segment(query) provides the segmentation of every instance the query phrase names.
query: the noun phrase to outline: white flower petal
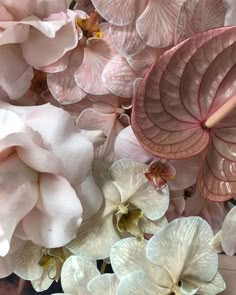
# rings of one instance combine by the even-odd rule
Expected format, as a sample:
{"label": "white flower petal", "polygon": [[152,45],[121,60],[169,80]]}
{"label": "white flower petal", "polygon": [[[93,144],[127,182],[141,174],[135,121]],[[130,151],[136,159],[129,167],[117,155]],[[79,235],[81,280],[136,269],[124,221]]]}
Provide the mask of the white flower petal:
{"label": "white flower petal", "polygon": [[114,226],[113,221],[113,214],[110,214],[105,217],[101,218],[101,220],[93,221],[84,229],[78,233],[77,238],[70,242],[67,246],[70,251],[76,254],[81,254],[94,259],[104,259],[109,257],[111,248],[116,242],[120,240],[120,237]]}
{"label": "white flower petal", "polygon": [[98,270],[94,264],[88,260],[84,258],[76,256],[70,256],[65,262],[63,265],[61,275],[61,282],[63,290],[63,291],[67,293],[78,294],[78,290],[81,294],[86,295],[90,295],[90,293],[87,289],[87,285],[91,279],[92,279],[100,274]]}
{"label": "white flower petal", "polygon": [[223,224],[222,231],[222,246],[226,254],[232,256],[236,253],[236,241],[235,237],[236,225],[236,207],[233,207],[229,212],[226,217]]}
{"label": "white flower petal", "polygon": [[103,274],[103,275],[95,277],[89,282],[87,287],[91,294],[96,295],[111,295],[116,294],[117,286],[118,288],[119,281],[115,275],[113,274]]}
{"label": "white flower petal", "polygon": [[179,279],[183,278],[194,277],[202,281],[209,281],[213,279],[216,274],[218,265],[217,255],[208,245],[213,236],[213,233],[209,225],[202,219],[198,217],[188,217],[177,219],[168,224],[164,227],[154,236],[149,241],[147,247],[147,256],[149,260],[165,268],[171,275],[175,283],[178,283]]}
{"label": "white flower petal", "polygon": [[117,290],[117,295],[142,295],[146,294],[151,295],[166,295],[170,294],[170,290],[166,288],[162,288],[156,284],[142,271],[137,271],[130,273],[122,278]]}

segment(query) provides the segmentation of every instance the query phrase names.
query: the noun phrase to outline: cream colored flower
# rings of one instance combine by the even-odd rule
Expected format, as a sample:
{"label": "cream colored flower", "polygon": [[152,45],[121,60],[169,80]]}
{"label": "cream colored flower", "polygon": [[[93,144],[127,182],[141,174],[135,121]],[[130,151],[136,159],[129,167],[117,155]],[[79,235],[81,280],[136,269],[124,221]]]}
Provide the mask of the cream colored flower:
{"label": "cream colored flower", "polygon": [[208,245],[213,235],[211,228],[204,220],[198,217],[190,217],[177,219],[163,227],[148,241],[138,241],[133,238],[128,238],[118,242],[113,247],[111,251],[111,261],[114,272],[121,281],[117,291],[117,295],[141,295],[145,294],[150,295],[163,295],[167,294],[184,295],[202,294],[209,295],[217,294],[225,289],[225,284],[219,273],[217,273],[218,261],[217,255]]}
{"label": "cream colored flower", "polygon": [[110,256],[110,250],[114,243],[120,240],[123,235],[131,234],[135,236],[139,239],[143,239],[143,234],[148,233],[153,234],[167,222],[163,217],[169,205],[169,192],[168,187],[158,190],[153,187],[148,181],[144,174],[148,166],[136,162],[130,159],[120,159],[110,166],[103,163],[99,163],[95,165],[94,174],[95,180],[100,188],[104,196],[104,202],[102,210],[95,220],[93,219],[83,224],[76,239],[67,245],[70,250],[76,254],[84,253],[83,254],[94,259],[103,259]]}

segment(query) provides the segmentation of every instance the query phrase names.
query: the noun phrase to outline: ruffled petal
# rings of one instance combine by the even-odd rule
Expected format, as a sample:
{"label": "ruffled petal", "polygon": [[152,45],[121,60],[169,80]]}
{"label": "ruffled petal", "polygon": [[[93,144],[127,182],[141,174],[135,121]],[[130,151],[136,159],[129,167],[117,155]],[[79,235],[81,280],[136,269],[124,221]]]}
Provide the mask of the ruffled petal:
{"label": "ruffled petal", "polygon": [[67,180],[59,176],[48,174],[41,174],[39,179],[40,191],[40,198],[35,208],[24,218],[23,223],[24,230],[30,240],[36,244],[38,244],[48,248],[52,248],[64,246],[65,244],[69,242],[75,237],[77,229],[81,222],[82,208],[79,200],[75,192],[67,181]]}
{"label": "ruffled petal", "polygon": [[9,45],[5,45],[0,47],[0,61],[1,67],[0,82],[0,86],[8,95],[11,99],[15,99],[19,98],[26,93],[26,91],[30,88],[31,82],[33,78],[33,71],[31,67],[25,62],[23,57],[19,46],[14,44]]}
{"label": "ruffled petal", "polygon": [[6,159],[1,161],[0,166],[1,167],[0,172],[1,183],[0,214],[0,256],[5,256],[9,252],[10,248],[10,244],[12,236],[17,225],[30,211],[35,205],[38,199],[38,173],[34,171],[28,167],[18,158],[16,154],[13,154]]}

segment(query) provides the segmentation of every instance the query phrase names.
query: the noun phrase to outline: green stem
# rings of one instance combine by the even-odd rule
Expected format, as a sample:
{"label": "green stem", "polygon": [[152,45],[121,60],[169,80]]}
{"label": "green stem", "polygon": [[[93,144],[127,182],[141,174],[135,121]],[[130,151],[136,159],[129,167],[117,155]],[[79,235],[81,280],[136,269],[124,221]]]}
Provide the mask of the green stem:
{"label": "green stem", "polygon": [[72,1],[69,6],[69,9],[73,10],[76,4],[76,2],[77,1],[73,0]]}
{"label": "green stem", "polygon": [[101,265],[100,273],[103,274],[105,273],[105,269],[106,269],[107,264],[103,259],[102,267]]}

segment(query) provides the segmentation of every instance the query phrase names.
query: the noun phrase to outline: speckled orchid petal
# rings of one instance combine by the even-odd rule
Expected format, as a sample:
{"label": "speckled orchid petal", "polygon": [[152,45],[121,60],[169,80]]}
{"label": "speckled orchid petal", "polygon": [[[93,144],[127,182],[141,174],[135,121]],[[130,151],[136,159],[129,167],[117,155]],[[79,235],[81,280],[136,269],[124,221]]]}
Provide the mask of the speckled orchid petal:
{"label": "speckled orchid petal", "polygon": [[177,17],[183,0],[174,1],[170,0],[162,1],[156,1],[150,0],[152,1],[148,1],[147,7],[141,15],[137,20],[136,25],[137,31],[141,38],[148,46],[155,47],[165,47],[171,45],[173,42],[176,23]]}
{"label": "speckled orchid petal", "polygon": [[135,72],[130,66],[125,58],[119,55],[117,55],[111,59],[106,65],[102,74],[102,78],[103,82],[109,91],[114,94],[123,97],[128,98],[132,98],[133,94],[133,84],[136,78],[138,78],[140,73],[139,72]]}
{"label": "speckled orchid petal", "polygon": [[116,242],[120,240],[120,236],[114,226],[113,221],[113,213],[111,213],[106,216],[100,219],[101,220],[96,220],[96,224],[94,224],[94,219],[90,224],[86,225],[84,230],[82,229],[74,240],[67,245],[68,249],[73,253],[79,255],[81,254],[93,259],[104,259],[110,256],[110,252],[111,248]]}
{"label": "speckled orchid petal", "polygon": [[115,144],[115,148],[114,146],[116,156],[118,159],[127,158],[133,159],[133,160],[141,163],[145,163],[149,161],[153,158],[153,155],[152,155],[145,151],[136,138],[132,130],[131,126],[128,126],[119,133],[116,139]]}
{"label": "speckled orchid petal", "polygon": [[215,28],[224,26],[224,22],[226,11],[226,6],[224,1],[220,0],[185,0],[183,4],[179,13],[176,26],[175,39],[175,44],[176,44],[189,37],[200,32]]}
{"label": "speckled orchid petal", "polygon": [[154,283],[143,271],[135,271],[122,278],[117,290],[117,295],[144,295],[142,294],[154,295],[158,294],[159,295],[168,295],[172,291],[166,288],[163,288]]}
{"label": "speckled orchid petal", "polygon": [[[175,284],[181,279],[191,283],[191,278],[195,278],[200,281],[207,282],[211,280],[215,277],[217,271],[218,261],[217,255],[208,245],[213,236],[213,233],[209,225],[202,219],[198,217],[188,217],[184,218],[176,219],[164,227],[154,236],[149,241],[147,247],[147,256],[149,260],[165,268],[171,275]],[[177,255],[174,253],[180,253]]]}
{"label": "speckled orchid petal", "polygon": [[91,280],[89,282],[87,286],[88,289],[92,295],[109,295],[116,294],[117,286],[118,288],[119,281],[115,275],[106,273],[100,276],[95,277]]}
{"label": "speckled orchid petal", "polygon": [[72,104],[77,102],[84,98],[88,94],[82,90],[76,83],[74,77],[75,74],[81,64],[83,60],[84,52],[82,47],[78,47],[70,53],[68,66],[65,70],[57,73],[51,73],[47,75],[47,81],[48,87],[54,98],[62,104]]}
{"label": "speckled orchid petal", "polygon": [[227,26],[231,25],[235,25],[236,9],[236,4],[234,0],[226,0],[225,2],[227,6],[227,12],[225,17],[225,21],[224,25]]}
{"label": "speckled orchid petal", "polygon": [[84,258],[76,256],[70,256],[65,262],[62,268],[61,278],[61,282],[64,293],[77,294],[78,290],[80,290],[81,294],[86,295],[92,294],[88,291],[87,286],[90,280],[97,276],[101,275],[100,274],[95,265],[90,261]]}
{"label": "speckled orchid petal", "polygon": [[21,255],[18,256],[16,262],[16,266],[14,272],[17,275],[21,278],[25,280],[35,280],[39,278],[43,273],[43,269],[38,263],[40,260],[42,256],[42,249],[41,247],[30,242],[28,242],[24,247]]}
{"label": "speckled orchid petal", "polygon": [[118,25],[126,25],[130,23],[134,19],[135,15],[135,9],[136,1],[134,0],[112,0],[114,1],[108,0],[92,0],[92,2],[96,9],[99,13],[101,15],[108,21],[113,24]]}
{"label": "speckled orchid petal", "polygon": [[228,214],[227,214],[223,224],[222,231],[222,245],[224,252],[228,255],[233,256],[236,252],[236,241],[235,237],[236,223],[236,207],[235,207],[233,208],[232,208]]}
{"label": "speckled orchid petal", "polygon": [[87,40],[88,44],[84,49],[84,57],[82,63],[75,73],[75,79],[78,86],[84,91],[91,94],[96,95],[102,95],[109,94],[108,90],[103,83],[101,75],[106,65],[113,56],[117,54],[117,52],[114,47],[110,38],[109,33],[109,26],[107,23],[103,23],[99,26],[103,35],[101,39],[94,38],[90,38]]}
{"label": "speckled orchid petal", "polygon": [[[81,129],[94,130],[98,129],[103,131],[106,137],[106,139],[103,145],[95,150],[95,159],[102,159],[107,161],[111,161],[115,159],[114,151],[114,147],[115,141],[117,136],[124,127],[122,125],[119,121],[116,113],[114,108],[113,112],[107,113],[100,113],[93,109],[89,108],[82,112],[77,120],[77,126]],[[106,107],[106,104],[103,105]]]}
{"label": "speckled orchid petal", "polygon": [[[235,124],[233,120],[233,113],[225,117],[222,122],[216,123],[208,129],[204,127],[218,110],[228,101],[232,104],[236,90],[236,86],[233,82],[236,71],[234,65],[236,40],[235,35],[236,27],[223,27],[198,34],[171,49],[162,55],[155,65],[153,65],[140,86],[134,102],[134,110],[132,118],[132,123],[135,134],[146,149],[153,154],[160,157],[178,159],[194,156],[208,147],[208,152],[199,172],[197,182],[198,187],[203,197],[216,201],[224,201],[232,198],[236,191],[235,172],[235,158],[236,140],[234,135]],[[188,76],[195,77],[189,81]],[[214,47],[214,55],[212,52]],[[222,67],[222,59],[224,62]]]}
{"label": "speckled orchid petal", "polygon": [[146,45],[141,39],[136,30],[136,19],[144,10],[146,6],[148,1],[147,0],[143,0],[135,3],[135,12],[136,16],[135,18],[130,24],[121,26],[111,25],[110,31],[112,39],[116,47],[121,54],[121,55],[126,56],[132,56],[137,54],[141,51],[146,47]]}

